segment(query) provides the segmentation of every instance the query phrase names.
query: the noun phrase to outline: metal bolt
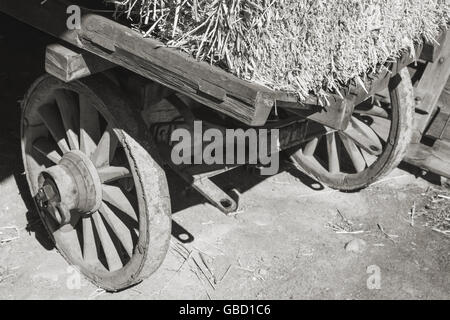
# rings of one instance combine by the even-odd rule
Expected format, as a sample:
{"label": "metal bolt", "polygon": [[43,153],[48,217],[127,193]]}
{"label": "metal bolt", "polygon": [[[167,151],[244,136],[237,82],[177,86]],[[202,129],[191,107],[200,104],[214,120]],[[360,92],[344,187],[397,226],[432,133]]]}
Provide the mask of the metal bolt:
{"label": "metal bolt", "polygon": [[44,208],[46,207],[49,200],[43,188],[40,188],[38,191],[37,195],[36,193],[36,200],[38,204],[39,207]]}

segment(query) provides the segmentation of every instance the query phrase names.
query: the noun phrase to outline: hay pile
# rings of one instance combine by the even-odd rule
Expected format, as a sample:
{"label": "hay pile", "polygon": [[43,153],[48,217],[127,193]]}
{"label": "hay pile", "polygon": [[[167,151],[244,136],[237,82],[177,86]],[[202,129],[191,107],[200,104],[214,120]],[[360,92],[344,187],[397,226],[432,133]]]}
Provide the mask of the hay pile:
{"label": "hay pile", "polygon": [[298,93],[302,98],[311,92],[320,93],[337,90],[351,79],[376,70],[390,58],[399,54],[401,50],[411,48],[423,38],[432,41],[440,27],[447,25],[450,15],[450,0],[121,0],[105,0],[117,4],[118,12],[124,14],[133,21],[134,26],[147,35],[161,39],[168,45],[182,49],[199,60],[207,61],[232,73],[243,79],[259,83],[275,89]]}

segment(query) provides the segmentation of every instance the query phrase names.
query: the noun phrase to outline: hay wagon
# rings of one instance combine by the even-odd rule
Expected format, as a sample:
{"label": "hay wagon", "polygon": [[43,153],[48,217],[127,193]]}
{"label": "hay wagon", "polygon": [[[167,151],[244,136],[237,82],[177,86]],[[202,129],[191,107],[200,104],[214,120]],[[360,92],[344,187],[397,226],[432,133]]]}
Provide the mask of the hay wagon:
{"label": "hay wagon", "polygon": [[[419,62],[409,53],[388,64],[378,74],[366,77],[364,83],[355,81],[341,94],[330,93],[324,106],[314,95],[299,103],[297,96],[271,90],[259,85],[243,81],[220,69],[200,62],[153,39],[148,39],[127,27],[91,11],[83,11],[80,29],[67,29],[67,9],[71,2],[60,0],[0,0],[0,11],[55,37],[55,43],[48,43],[45,59],[46,75],[36,80],[26,95],[23,104],[21,129],[23,160],[29,186],[43,220],[58,249],[70,264],[78,266],[83,274],[101,288],[114,291],[133,285],[151,274],[160,266],[167,252],[171,235],[171,209],[167,183],[163,166],[168,165],[214,205],[227,214],[237,210],[237,201],[212,182],[211,178],[234,168],[228,165],[176,165],[171,162],[169,137],[174,128],[180,125],[192,131],[194,120],[202,120],[209,127],[221,130],[228,128],[279,128],[278,149],[290,156],[296,166],[326,185],[341,190],[349,191],[363,188],[390,172],[406,155],[412,163],[449,175],[450,110],[436,106],[450,72],[450,42],[443,31],[440,45],[425,44],[415,49]],[[423,144],[423,137],[434,140],[434,144]],[[414,142],[408,152],[411,136]],[[416,114],[417,126],[412,125]]]}

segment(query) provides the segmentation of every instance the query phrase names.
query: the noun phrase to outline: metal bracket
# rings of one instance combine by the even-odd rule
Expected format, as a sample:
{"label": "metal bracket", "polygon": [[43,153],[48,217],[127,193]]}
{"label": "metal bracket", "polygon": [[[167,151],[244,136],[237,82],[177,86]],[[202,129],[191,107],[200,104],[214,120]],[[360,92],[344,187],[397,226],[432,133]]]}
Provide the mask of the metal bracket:
{"label": "metal bracket", "polygon": [[204,178],[196,179],[194,176],[194,180],[192,184],[193,188],[203,195],[208,201],[214,205],[225,214],[229,215],[238,210],[238,203],[213,182],[208,178]]}

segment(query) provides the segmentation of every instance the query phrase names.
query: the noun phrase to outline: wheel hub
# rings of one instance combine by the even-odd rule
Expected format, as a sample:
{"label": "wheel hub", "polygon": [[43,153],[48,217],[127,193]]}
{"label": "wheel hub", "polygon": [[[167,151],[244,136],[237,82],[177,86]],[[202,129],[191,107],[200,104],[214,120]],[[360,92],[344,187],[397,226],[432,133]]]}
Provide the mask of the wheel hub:
{"label": "wheel hub", "polygon": [[96,169],[91,160],[83,153],[79,151],[70,151],[64,155],[58,164],[41,172],[38,178],[39,189],[36,198],[39,207],[50,214],[61,226],[70,223],[72,214],[78,214],[87,215],[95,212],[100,208],[102,200],[102,193],[101,182]]}

